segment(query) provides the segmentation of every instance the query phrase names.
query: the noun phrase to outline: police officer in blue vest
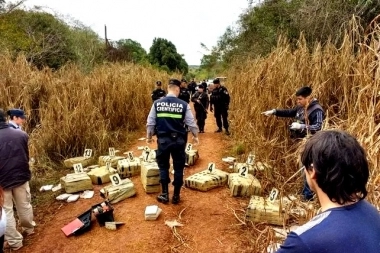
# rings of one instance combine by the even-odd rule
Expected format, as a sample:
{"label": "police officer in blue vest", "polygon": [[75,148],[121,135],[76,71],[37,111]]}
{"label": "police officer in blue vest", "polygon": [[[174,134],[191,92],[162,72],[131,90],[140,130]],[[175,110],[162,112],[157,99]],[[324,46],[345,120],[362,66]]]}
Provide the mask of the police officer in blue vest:
{"label": "police officer in blue vest", "polygon": [[169,175],[169,166],[170,155],[172,155],[174,171],[174,182],[173,180],[174,191],[172,203],[177,205],[180,201],[180,191],[183,184],[183,172],[186,157],[185,150],[187,135],[185,124],[193,134],[193,140],[195,145],[199,144],[198,133],[199,132],[189,105],[184,101],[178,98],[180,91],[180,81],[176,79],[171,79],[169,83],[167,96],[154,102],[147,119],[147,143],[151,145],[155,126],[157,129],[157,139],[158,149],[156,153],[156,158],[160,171],[160,181],[162,188],[162,192],[157,198],[158,201],[165,204],[169,202],[169,194],[168,185],[171,181]]}

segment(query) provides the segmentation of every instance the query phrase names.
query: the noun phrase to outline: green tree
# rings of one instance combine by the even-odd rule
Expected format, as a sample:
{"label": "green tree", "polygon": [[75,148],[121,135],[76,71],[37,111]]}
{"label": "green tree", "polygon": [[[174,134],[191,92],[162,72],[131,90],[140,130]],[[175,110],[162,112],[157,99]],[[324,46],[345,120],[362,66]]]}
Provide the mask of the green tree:
{"label": "green tree", "polygon": [[153,65],[157,66],[164,70],[171,72],[176,71],[180,71],[186,75],[188,71],[188,63],[184,60],[183,56],[178,53],[176,48],[174,44],[166,39],[160,38],[155,38],[148,54],[149,58],[149,62]]}
{"label": "green tree", "polygon": [[12,54],[24,53],[30,62],[40,68],[47,66],[56,69],[70,61],[75,61],[75,55],[70,38],[70,28],[62,21],[47,13],[34,11],[14,10],[14,11],[5,13],[0,16],[0,36],[1,40],[0,48],[9,50]]}
{"label": "green tree", "polygon": [[128,53],[130,57],[130,61],[141,64],[148,62],[148,56],[146,51],[141,45],[141,44],[131,39],[122,39],[118,41],[117,40],[116,45],[119,50],[124,50]]}

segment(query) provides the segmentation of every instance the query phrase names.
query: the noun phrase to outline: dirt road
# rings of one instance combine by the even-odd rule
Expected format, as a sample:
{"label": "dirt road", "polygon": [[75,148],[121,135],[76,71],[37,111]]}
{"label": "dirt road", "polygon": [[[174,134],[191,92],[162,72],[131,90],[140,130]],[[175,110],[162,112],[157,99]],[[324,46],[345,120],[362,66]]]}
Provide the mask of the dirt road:
{"label": "dirt road", "polygon": [[[115,204],[114,220],[125,222],[116,232],[99,227],[94,218],[91,230],[81,236],[65,237],[60,228],[82,213],[89,209],[91,205],[98,203],[103,200],[99,195],[100,186],[95,188],[95,197],[88,200],[81,199],[74,203],[64,203],[56,202],[43,210],[36,209],[36,233],[25,240],[25,246],[18,252],[80,252],[84,253],[127,252],[241,252],[239,234],[240,230],[238,223],[231,209],[240,210],[248,203],[248,199],[238,199],[230,197],[227,186],[204,192],[183,188],[181,195],[181,202],[178,206],[170,204],[166,205],[156,202],[156,194],[145,194],[139,176],[132,178],[138,195]],[[221,159],[225,155],[230,143],[229,138],[223,134],[214,133],[215,127],[214,118],[210,115],[206,123],[206,133],[200,135],[200,146],[197,147],[200,157],[196,165],[185,170],[185,178],[194,173],[206,169],[209,162],[215,162],[219,169],[227,170],[228,165],[223,163]],[[163,211],[157,221],[144,221],[144,214],[145,206],[157,203]],[[173,220],[176,219],[185,226],[177,228],[178,236],[174,235],[172,230],[164,224],[165,220]],[[143,140],[128,148],[138,154],[137,146],[146,144]],[[173,191],[172,185],[169,192]]]}

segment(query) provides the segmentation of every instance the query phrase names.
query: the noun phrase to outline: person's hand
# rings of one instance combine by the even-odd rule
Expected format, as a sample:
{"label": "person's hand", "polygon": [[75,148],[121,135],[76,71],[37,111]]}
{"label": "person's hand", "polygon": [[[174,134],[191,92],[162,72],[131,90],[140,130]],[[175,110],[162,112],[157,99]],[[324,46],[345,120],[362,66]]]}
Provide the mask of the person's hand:
{"label": "person's hand", "polygon": [[147,138],[146,141],[147,144],[152,144],[153,142],[153,138]]}
{"label": "person's hand", "polygon": [[305,125],[303,124],[301,124],[297,122],[293,122],[290,127],[291,130],[296,130],[303,129]]}
{"label": "person's hand", "polygon": [[271,109],[273,110],[270,110],[260,113],[263,114],[266,116],[269,116],[275,114],[275,109]]}
{"label": "person's hand", "polygon": [[210,112],[213,112],[213,107],[210,107]]}
{"label": "person's hand", "polygon": [[199,138],[197,137],[193,137],[193,144],[195,145],[199,145]]}

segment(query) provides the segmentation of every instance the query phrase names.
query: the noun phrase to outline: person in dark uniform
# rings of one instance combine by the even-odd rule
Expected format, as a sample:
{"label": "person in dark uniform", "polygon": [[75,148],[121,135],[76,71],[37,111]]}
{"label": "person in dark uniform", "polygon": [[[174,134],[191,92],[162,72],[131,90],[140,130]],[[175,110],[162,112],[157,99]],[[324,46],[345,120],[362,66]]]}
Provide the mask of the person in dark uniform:
{"label": "person in dark uniform", "polygon": [[26,117],[24,111],[20,109],[11,109],[7,111],[7,115],[8,115],[10,119],[8,122],[9,126],[12,128],[21,130],[22,126],[25,122],[26,121]]}
{"label": "person in dark uniform", "polygon": [[188,88],[192,96],[193,95],[194,95],[196,91],[197,84],[193,78],[192,80],[189,84]]}
{"label": "person in dark uniform", "polygon": [[195,113],[196,113],[197,124],[199,128],[199,133],[204,133],[205,119],[206,121],[207,115],[207,110],[209,103],[209,98],[207,92],[205,92],[206,83],[202,83],[202,84],[198,86],[198,91],[194,93],[191,99],[191,100],[194,104]]}
{"label": "person in dark uniform", "polygon": [[222,126],[224,127],[227,135],[230,135],[229,128],[228,117],[228,113],[230,100],[230,96],[226,87],[220,85],[220,80],[218,79],[214,79],[216,80],[213,80],[214,87],[211,94],[210,99],[210,111],[213,112],[216,119],[216,121],[218,128],[215,132],[222,132]]}
{"label": "person in dark uniform", "polygon": [[280,117],[289,117],[294,118],[294,122],[290,125],[290,132],[291,138],[295,138],[298,139],[306,137],[308,132],[312,135],[321,130],[324,117],[324,113],[323,109],[319,103],[317,99],[311,97],[312,89],[306,86],[301,88],[296,92],[297,106],[291,109],[274,109],[261,113],[267,116],[274,115]]}
{"label": "person in dark uniform", "polygon": [[151,95],[153,102],[156,101],[156,100],[166,96],[166,92],[161,88],[162,86],[162,85],[161,81],[157,81],[156,84],[156,88],[152,93]]}
{"label": "person in dark uniform", "polygon": [[190,101],[190,93],[187,87],[187,81],[184,79],[181,80],[180,92],[178,96],[178,98],[186,102],[187,103],[191,102]]}
{"label": "person in dark uniform", "polygon": [[160,181],[162,188],[162,193],[157,198],[158,201],[165,204],[169,202],[169,195],[168,184],[170,183],[169,170],[170,166],[169,162],[171,154],[173,160],[174,174],[174,182],[173,180],[174,191],[172,201],[173,204],[178,204],[180,201],[180,191],[183,184],[183,171],[185,164],[185,150],[187,133],[185,127],[188,126],[193,135],[193,140],[195,145],[199,144],[198,133],[198,128],[196,124],[192,113],[189,104],[178,98],[180,91],[180,82],[175,79],[171,79],[169,83],[167,96],[154,102],[147,119],[147,143],[151,145],[155,126],[157,129],[157,140],[158,148],[156,154],[156,158],[160,172]]}
{"label": "person in dark uniform", "polygon": [[[317,99],[311,97],[312,91],[313,90],[309,87],[306,86],[301,88],[296,92],[297,106],[291,109],[274,109],[266,111],[262,113],[267,116],[274,115],[280,117],[289,117],[294,118],[295,121],[291,124],[290,129],[290,137],[294,139],[301,139],[307,136],[308,132],[311,136],[312,135],[321,130],[324,118],[324,111]],[[314,195],[307,184],[306,179],[305,180],[304,187],[302,191],[302,195],[304,196],[305,200],[311,200]]]}

